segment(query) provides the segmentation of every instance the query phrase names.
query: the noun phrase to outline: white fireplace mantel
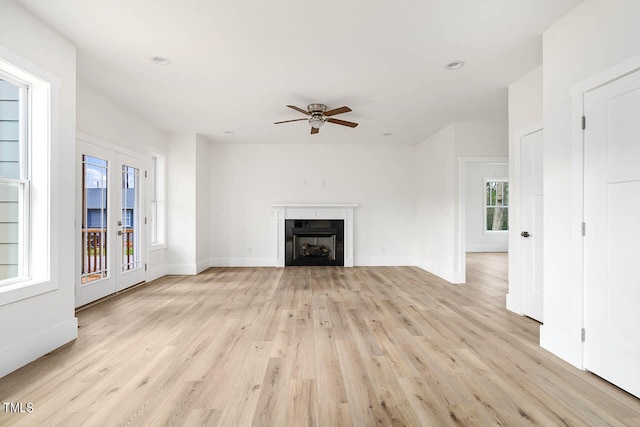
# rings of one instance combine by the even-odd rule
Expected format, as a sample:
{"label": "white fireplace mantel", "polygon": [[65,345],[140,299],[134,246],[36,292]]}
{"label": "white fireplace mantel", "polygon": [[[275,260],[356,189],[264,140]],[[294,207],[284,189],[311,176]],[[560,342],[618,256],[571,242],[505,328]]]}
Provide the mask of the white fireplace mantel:
{"label": "white fireplace mantel", "polygon": [[353,213],[358,204],[298,204],[290,203],[288,204],[273,204],[274,215],[276,222],[276,229],[277,235],[276,240],[277,244],[276,267],[285,267],[285,219],[291,219],[301,220],[310,219],[327,219],[344,220],[344,267],[353,267]]}

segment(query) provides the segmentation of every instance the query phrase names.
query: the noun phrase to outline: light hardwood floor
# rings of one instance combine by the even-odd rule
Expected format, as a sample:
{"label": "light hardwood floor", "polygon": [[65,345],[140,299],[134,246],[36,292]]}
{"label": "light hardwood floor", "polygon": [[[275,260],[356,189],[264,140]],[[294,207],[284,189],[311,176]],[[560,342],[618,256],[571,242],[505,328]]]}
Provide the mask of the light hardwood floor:
{"label": "light hardwood floor", "polygon": [[169,276],[79,312],[79,339],[0,380],[0,397],[3,402],[33,403],[33,413],[6,414],[0,406],[0,425],[175,425],[266,426],[519,425],[567,426],[640,425],[640,401],[593,375],[574,368],[538,346],[538,322],[505,311],[506,277],[506,254],[468,254],[468,284],[455,286],[414,267],[213,268],[195,277]]}

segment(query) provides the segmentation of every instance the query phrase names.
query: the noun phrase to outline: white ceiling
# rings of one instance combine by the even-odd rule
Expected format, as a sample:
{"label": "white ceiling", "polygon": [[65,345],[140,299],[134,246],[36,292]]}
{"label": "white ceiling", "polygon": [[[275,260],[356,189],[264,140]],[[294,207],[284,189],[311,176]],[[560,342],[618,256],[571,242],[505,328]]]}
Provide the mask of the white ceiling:
{"label": "white ceiling", "polygon": [[[583,0],[341,0],[308,1],[294,0],[19,0],[19,2],[78,46],[78,79],[167,131],[200,133],[212,141],[247,143],[295,143],[416,144],[453,121],[507,122],[507,86],[541,63],[542,32]],[[335,117],[360,123],[356,129],[326,123],[318,135],[309,135],[309,124],[303,121],[278,125],[272,122],[304,117],[284,105],[291,104],[304,108],[311,102],[326,103],[329,109],[347,105],[354,111]],[[466,67],[453,71],[444,70],[444,65],[454,60],[465,60]],[[149,61],[152,56],[167,56],[173,64],[162,67]]]}

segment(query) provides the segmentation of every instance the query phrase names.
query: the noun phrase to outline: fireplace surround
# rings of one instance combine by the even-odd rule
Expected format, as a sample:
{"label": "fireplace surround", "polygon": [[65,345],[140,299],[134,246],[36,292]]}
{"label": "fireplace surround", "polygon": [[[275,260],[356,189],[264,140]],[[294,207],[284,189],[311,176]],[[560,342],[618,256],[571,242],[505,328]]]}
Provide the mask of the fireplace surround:
{"label": "fireplace surround", "polygon": [[[325,256],[316,254],[310,257],[316,260],[306,263],[306,265],[343,265],[347,267],[353,267],[353,233],[354,211],[358,204],[273,204],[272,208],[275,221],[276,239],[277,244],[276,267],[282,267],[289,265],[302,265],[286,263],[287,255],[286,251],[287,241],[287,220],[294,220],[290,223],[291,231],[296,228],[303,234],[308,234],[298,237],[303,240],[301,244],[305,243],[316,248],[309,248],[310,251],[323,251],[327,249],[333,251],[334,243],[338,253],[338,233],[336,233],[335,242],[331,242],[330,237],[335,229],[342,223],[342,252],[343,260],[342,264],[328,263],[328,260],[320,260]],[[312,227],[310,221],[323,220]],[[295,227],[296,222],[302,226]],[[291,234],[291,245],[293,245],[293,239]],[[326,249],[322,249],[324,245]]]}

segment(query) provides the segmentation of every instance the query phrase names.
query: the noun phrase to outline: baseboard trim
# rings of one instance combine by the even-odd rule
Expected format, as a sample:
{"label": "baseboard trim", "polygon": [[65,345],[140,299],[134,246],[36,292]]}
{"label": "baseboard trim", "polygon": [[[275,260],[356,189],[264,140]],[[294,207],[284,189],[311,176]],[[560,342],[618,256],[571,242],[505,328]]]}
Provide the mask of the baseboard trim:
{"label": "baseboard trim", "polygon": [[506,296],[506,309],[516,314],[520,315],[524,315],[522,308],[522,296],[513,294],[509,292]]}
{"label": "baseboard trim", "polygon": [[427,261],[421,261],[423,262],[418,262],[416,266],[449,282],[453,284],[461,282],[456,281],[456,276],[455,272],[451,271],[446,271],[441,267],[437,265],[431,263]]}
{"label": "baseboard trim", "polygon": [[580,369],[584,369],[582,357],[582,343],[579,329],[575,336],[568,335],[557,330],[552,329],[546,325],[540,326],[540,346],[565,361]]}
{"label": "baseboard trim", "polygon": [[165,266],[166,275],[193,275],[197,274],[197,264],[170,264]]}
{"label": "baseboard trim", "polygon": [[78,319],[74,317],[66,321],[32,336],[26,338],[14,345],[1,351],[0,352],[0,378],[24,366],[69,342],[75,340],[78,336]]}
{"label": "baseboard trim", "polygon": [[154,280],[158,279],[168,274],[167,269],[168,268],[164,265],[148,270],[146,273],[146,282],[150,282]]}
{"label": "baseboard trim", "polygon": [[206,260],[202,260],[196,263],[196,274],[198,274],[202,272],[211,267],[211,263],[210,259],[204,259]]}
{"label": "baseboard trim", "polygon": [[275,258],[271,257],[264,258],[260,257],[214,257],[209,259],[209,266],[212,267],[276,267]]}
{"label": "baseboard trim", "polygon": [[354,266],[415,266],[416,264],[415,259],[406,257],[355,257],[354,260]]}
{"label": "baseboard trim", "polygon": [[508,252],[508,244],[500,244],[498,245],[467,245],[466,252]]}

